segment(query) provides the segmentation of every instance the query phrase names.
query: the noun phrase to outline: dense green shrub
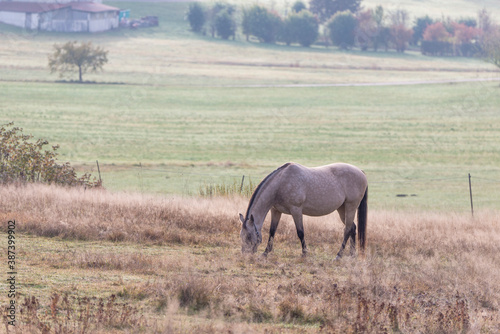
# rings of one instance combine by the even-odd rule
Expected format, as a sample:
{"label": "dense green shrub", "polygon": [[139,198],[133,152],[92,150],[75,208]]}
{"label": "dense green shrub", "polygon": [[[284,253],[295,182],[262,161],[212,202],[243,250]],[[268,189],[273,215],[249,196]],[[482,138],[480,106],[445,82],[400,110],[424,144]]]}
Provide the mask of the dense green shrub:
{"label": "dense green shrub", "polygon": [[290,16],[283,21],[279,34],[279,40],[287,45],[289,45],[296,42],[293,25]]}
{"label": "dense green shrub", "polygon": [[455,54],[459,56],[468,57],[472,57],[479,56],[481,55],[483,51],[480,44],[478,43],[463,43],[461,44],[456,46]]}
{"label": "dense green shrub", "polygon": [[[207,18],[208,26],[211,36],[215,38],[216,34],[222,37],[222,35],[218,34],[218,29],[217,25],[219,25],[219,29],[227,31],[223,32],[224,37],[229,29],[231,29],[228,24],[230,20],[234,23],[231,23],[235,26],[233,15],[236,11],[236,6],[225,2],[216,2],[210,8],[207,12]],[[223,13],[226,12],[226,14]]]}
{"label": "dense green shrub", "polygon": [[302,11],[307,9],[306,5],[300,0],[296,0],[292,7],[292,11],[295,13],[298,13]]}
{"label": "dense green shrub", "polygon": [[215,22],[215,27],[217,35],[223,39],[227,39],[232,36],[234,37],[236,28],[234,19],[231,14],[228,10],[223,10],[216,15]]}
{"label": "dense green shrub", "polygon": [[347,49],[354,46],[355,40],[355,33],[358,22],[354,15],[349,11],[337,12],[328,22],[327,25],[329,32],[330,38],[333,44],[342,48],[343,49]]}
{"label": "dense green shrub", "polygon": [[443,41],[431,41],[429,41],[425,40],[421,41],[421,53],[425,55],[431,55],[435,56],[437,55],[441,56],[448,55],[452,55],[453,53],[453,47],[452,43],[447,42]]}
{"label": "dense green shrub", "polygon": [[297,42],[303,46],[308,47],[315,42],[318,37],[319,33],[318,31],[319,25],[316,17],[306,10],[302,10],[298,13],[293,13],[285,20],[283,32],[282,36],[283,40],[286,44],[290,44],[294,42]]}
{"label": "dense green shrub", "polygon": [[191,27],[192,31],[197,32],[201,32],[202,29],[206,21],[206,15],[204,10],[201,4],[197,2],[189,4],[189,8],[188,11],[186,15],[187,19],[188,20]]}
{"label": "dense green shrub", "polygon": [[282,21],[280,17],[266,8],[258,5],[254,5],[249,9],[243,11],[243,19],[242,24],[244,35],[252,35],[259,39],[259,41],[267,43],[275,43],[282,28]]}
{"label": "dense green shrub", "polygon": [[72,186],[85,186],[90,187],[101,186],[100,181],[96,181],[91,175],[87,173],[80,177],[77,177],[75,170],[69,163],[59,164],[56,159],[59,146],[53,146],[48,150],[43,149],[49,142],[43,139],[33,140],[33,136],[23,134],[21,128],[13,126],[13,123],[9,123],[0,126],[0,184],[18,182],[22,183],[29,182],[36,182]]}

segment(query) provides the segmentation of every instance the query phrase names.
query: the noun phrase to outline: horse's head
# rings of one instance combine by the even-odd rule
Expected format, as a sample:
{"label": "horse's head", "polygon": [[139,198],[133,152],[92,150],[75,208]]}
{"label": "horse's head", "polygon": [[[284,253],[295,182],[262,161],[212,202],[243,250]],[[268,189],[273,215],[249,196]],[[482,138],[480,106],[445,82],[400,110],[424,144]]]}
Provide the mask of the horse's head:
{"label": "horse's head", "polygon": [[258,245],[262,242],[262,238],[255,224],[253,215],[250,216],[250,218],[245,219],[242,214],[239,215],[242,225],[240,235],[242,243],[242,253],[256,253]]}

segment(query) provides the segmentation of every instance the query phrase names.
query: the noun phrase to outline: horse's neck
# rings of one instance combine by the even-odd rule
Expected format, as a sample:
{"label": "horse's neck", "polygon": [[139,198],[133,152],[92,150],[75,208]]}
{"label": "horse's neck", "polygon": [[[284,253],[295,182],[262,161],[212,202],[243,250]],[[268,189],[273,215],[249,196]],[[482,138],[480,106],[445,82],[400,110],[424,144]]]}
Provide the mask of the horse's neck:
{"label": "horse's neck", "polygon": [[269,185],[263,189],[262,189],[252,206],[251,213],[254,217],[254,222],[259,231],[261,230],[266,216],[269,211],[274,204],[275,195],[276,189],[273,185]]}

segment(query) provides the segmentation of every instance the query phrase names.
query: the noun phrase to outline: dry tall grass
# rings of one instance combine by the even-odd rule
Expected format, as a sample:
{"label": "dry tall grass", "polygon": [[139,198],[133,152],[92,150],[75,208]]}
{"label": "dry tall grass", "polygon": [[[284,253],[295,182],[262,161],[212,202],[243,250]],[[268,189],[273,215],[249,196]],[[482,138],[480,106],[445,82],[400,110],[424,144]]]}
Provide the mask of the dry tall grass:
{"label": "dry tall grass", "polygon": [[237,202],[228,202],[226,198],[204,199],[176,197],[164,198],[147,195],[122,193],[110,193],[104,190],[92,190],[61,188],[50,186],[28,185],[24,187],[9,186],[0,189],[0,220],[15,219],[20,221],[19,231],[50,237],[57,236],[86,240],[100,240],[165,243],[195,244],[199,243],[216,244],[228,244],[220,234],[229,237],[237,228],[237,221],[231,222],[230,216],[240,207],[244,207],[244,201]]}
{"label": "dry tall grass", "polygon": [[247,200],[243,198],[169,198],[91,190],[69,189],[37,185],[0,187],[0,221],[16,219],[17,231],[40,236],[82,240],[110,240],[118,245],[124,242],[170,247],[174,243],[182,252],[171,251],[159,257],[121,254],[111,247],[105,252],[82,251],[70,258],[60,257],[61,266],[100,271],[113,270],[144,275],[150,279],[145,282],[121,286],[117,297],[144,305],[146,322],[141,320],[141,332],[180,332],[185,331],[210,332],[316,331],[369,333],[388,332],[423,333],[495,333],[500,331],[500,224],[497,212],[481,212],[472,219],[468,214],[445,212],[440,213],[369,211],[367,257],[354,259],[348,257],[339,262],[332,261],[340,243],[342,226],[336,215],[319,218],[305,218],[305,228],[310,254],[305,260],[300,257],[300,247],[292,221],[285,218],[278,229],[274,251],[266,260],[258,256],[244,257],[240,256],[238,212],[246,210]]}

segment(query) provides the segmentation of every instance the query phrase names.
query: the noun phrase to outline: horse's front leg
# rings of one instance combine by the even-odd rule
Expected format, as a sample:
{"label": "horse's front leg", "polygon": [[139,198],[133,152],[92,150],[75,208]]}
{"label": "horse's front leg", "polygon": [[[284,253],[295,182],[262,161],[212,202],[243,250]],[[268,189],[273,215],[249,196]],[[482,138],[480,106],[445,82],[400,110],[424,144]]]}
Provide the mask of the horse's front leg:
{"label": "horse's front leg", "polygon": [[281,216],[282,213],[273,207],[271,210],[271,220],[270,233],[268,243],[266,248],[263,254],[266,257],[268,253],[272,251],[273,245],[274,236],[278,226]]}

